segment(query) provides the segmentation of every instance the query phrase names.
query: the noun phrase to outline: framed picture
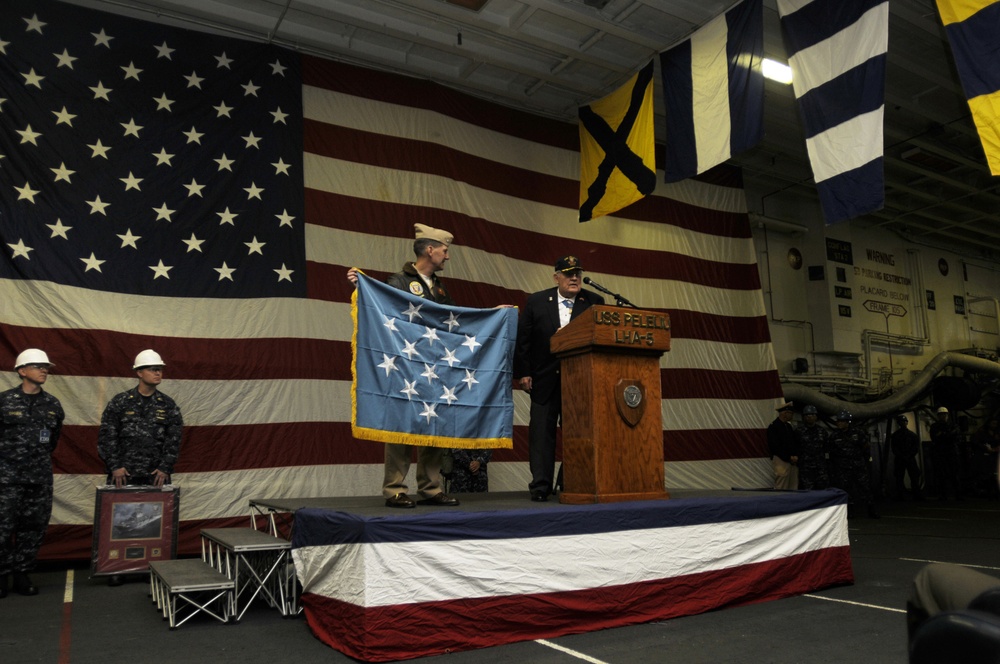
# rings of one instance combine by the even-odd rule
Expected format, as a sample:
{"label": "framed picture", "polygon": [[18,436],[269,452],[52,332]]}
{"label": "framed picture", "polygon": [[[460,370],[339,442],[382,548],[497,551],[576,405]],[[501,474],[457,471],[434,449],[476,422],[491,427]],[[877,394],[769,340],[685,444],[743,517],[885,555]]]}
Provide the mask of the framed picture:
{"label": "framed picture", "polygon": [[178,532],[179,488],[170,486],[160,488],[150,487],[98,487],[96,492],[91,571],[96,576],[148,571],[149,561],[173,559],[176,554]]}

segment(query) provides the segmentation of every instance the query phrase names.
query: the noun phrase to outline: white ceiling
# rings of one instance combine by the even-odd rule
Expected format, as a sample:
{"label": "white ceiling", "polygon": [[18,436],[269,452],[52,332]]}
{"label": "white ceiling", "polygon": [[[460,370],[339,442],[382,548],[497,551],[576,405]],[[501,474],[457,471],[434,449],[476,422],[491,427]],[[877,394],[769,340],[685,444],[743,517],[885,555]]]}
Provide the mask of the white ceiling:
{"label": "white ceiling", "polygon": [[[734,0],[365,0],[67,0],[78,4],[133,16],[266,41],[326,57],[426,78],[506,104],[575,123],[579,107],[618,88],[637,68],[731,6]],[[989,174],[933,0],[891,0],[885,123],[886,207],[854,223],[885,227],[914,241],[1000,260],[1000,179]],[[766,86],[765,138],[759,146],[733,161],[743,167],[752,213],[757,217],[807,226],[816,222],[803,218],[803,209],[816,219],[819,211],[796,109],[790,88],[769,81]],[[765,56],[785,61],[774,0],[765,0]],[[658,128],[662,129],[662,108],[658,108]],[[479,11],[461,6],[483,4]]]}

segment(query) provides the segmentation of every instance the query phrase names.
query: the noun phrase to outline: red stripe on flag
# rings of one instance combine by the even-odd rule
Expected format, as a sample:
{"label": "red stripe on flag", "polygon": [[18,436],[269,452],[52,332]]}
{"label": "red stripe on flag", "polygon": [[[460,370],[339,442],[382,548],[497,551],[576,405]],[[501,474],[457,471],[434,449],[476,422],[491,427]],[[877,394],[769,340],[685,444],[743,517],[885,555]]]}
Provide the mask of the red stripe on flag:
{"label": "red stripe on flag", "polygon": [[[48,525],[39,558],[50,560],[83,560],[91,558],[93,535],[93,525],[56,525]],[[188,520],[179,522],[178,545],[178,556],[186,556],[201,555],[201,530],[208,528],[221,528],[250,527],[249,516],[214,519]]]}
{"label": "red stripe on flag", "polygon": [[767,454],[766,429],[698,429],[696,430],[675,430],[664,432],[664,462],[706,461],[744,458],[759,458]]}
{"label": "red stripe on flag", "polygon": [[778,398],[782,396],[781,384],[776,371],[729,371],[698,369],[661,369],[662,398],[667,399],[725,399],[748,400],[764,398],[762,385],[770,384],[770,392],[765,394],[769,397]]}
{"label": "red stripe on flag", "polygon": [[[399,138],[305,120],[305,150],[310,153],[368,165],[443,177],[489,191],[552,206],[573,209],[577,206],[580,182],[512,166],[469,154],[447,147],[413,139]],[[750,238],[750,231],[745,214],[722,212],[677,201],[663,196],[650,195],[615,214],[620,217],[641,221],[667,224],[680,228],[729,238]],[[327,214],[306,217],[310,224],[330,216]],[[347,217],[337,207],[338,211],[338,218]],[[437,224],[445,225],[438,216]],[[434,210],[439,216],[444,211]]]}
{"label": "red stripe on flag", "polygon": [[696,614],[728,606],[739,606],[793,596],[853,581],[849,547],[832,547],[775,560],[647,582],[566,592],[501,597],[469,598],[447,601],[366,608],[310,593],[303,594],[302,601],[310,628],[317,637],[342,653],[363,661],[378,662],[413,658],[618,627]]}
{"label": "red stripe on flag", "polygon": [[[365,464],[382,464],[384,456],[383,444],[351,438],[350,422],[290,422],[289,423],[215,426],[189,426],[184,429],[181,452],[175,472],[213,472],[303,466]],[[761,429],[704,429],[700,430],[669,430],[663,432],[665,462],[707,461],[740,458],[756,458],[767,454],[766,431]],[[62,437],[53,458],[54,472],[58,474],[103,474],[106,470],[96,451],[98,426],[64,426]],[[514,448],[494,450],[492,462],[528,462],[527,426],[514,426]]]}
{"label": "red stripe on flag", "polygon": [[[169,379],[201,380],[332,379],[350,380],[350,342],[346,341],[300,338],[237,338],[227,339],[162,337],[109,331],[66,328],[42,329],[0,324],[0,366],[13,366],[17,353],[27,347],[42,347],[56,363],[52,375],[126,377],[134,379],[137,375],[131,368],[136,351],[145,348],[155,348],[167,361],[163,390],[169,394]],[[337,376],[332,376],[325,361],[338,370]],[[192,345],[198,348],[197,355],[190,352]],[[315,358],[324,358],[324,363],[317,362]]]}
{"label": "red stripe on flag", "polygon": [[417,79],[308,56],[302,58],[303,84],[402,106],[431,110],[467,123],[541,144],[572,151],[579,150],[579,136],[574,125],[501,106],[422,79]]}
{"label": "red stripe on flag", "polygon": [[[546,266],[556,253],[579,256],[588,272],[619,274],[632,278],[673,280],[732,290],[758,290],[760,286],[759,273],[755,264],[728,263],[697,258],[670,251],[616,247],[612,250],[601,244],[570,238],[562,238],[556,251],[549,235],[482,220],[470,227],[468,215],[416,206],[381,202],[336,194],[308,190],[306,198],[307,221],[335,229],[409,239],[413,237],[413,223],[435,224],[445,228],[464,228],[458,245],[502,255],[517,246],[516,258]],[[330,209],[338,210],[337,216],[327,214]]]}

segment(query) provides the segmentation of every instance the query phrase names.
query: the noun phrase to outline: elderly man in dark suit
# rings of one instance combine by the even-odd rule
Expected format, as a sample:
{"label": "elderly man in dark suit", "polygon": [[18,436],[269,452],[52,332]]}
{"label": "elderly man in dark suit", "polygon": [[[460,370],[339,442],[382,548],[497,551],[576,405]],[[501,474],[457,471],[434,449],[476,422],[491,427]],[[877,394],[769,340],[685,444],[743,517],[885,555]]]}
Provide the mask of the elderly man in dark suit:
{"label": "elderly man in dark suit", "polygon": [[602,296],[582,289],[582,268],[578,259],[572,256],[564,256],[555,263],[554,279],[556,286],[530,295],[524,308],[520,313],[514,363],[514,373],[520,387],[530,393],[531,401],[529,429],[529,464],[532,476],[529,486],[532,501],[545,502],[554,489],[556,429],[561,413],[561,391],[559,361],[550,351],[550,340],[553,334],[575,317],[592,305],[605,303]]}

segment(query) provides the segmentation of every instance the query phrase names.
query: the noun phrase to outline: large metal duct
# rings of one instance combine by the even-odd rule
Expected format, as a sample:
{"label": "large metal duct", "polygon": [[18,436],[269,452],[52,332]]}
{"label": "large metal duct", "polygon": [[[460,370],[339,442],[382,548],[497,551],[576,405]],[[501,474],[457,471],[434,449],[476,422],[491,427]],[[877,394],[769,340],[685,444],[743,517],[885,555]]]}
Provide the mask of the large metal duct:
{"label": "large metal duct", "polygon": [[937,376],[948,367],[957,367],[967,371],[990,374],[1000,377],[1000,363],[960,353],[945,351],[933,358],[911,383],[897,390],[890,396],[875,402],[867,403],[848,402],[832,397],[800,384],[792,383],[782,383],[784,399],[795,402],[799,405],[812,404],[825,414],[833,415],[845,409],[849,410],[855,418],[866,419],[874,419],[890,416],[898,412],[909,409]]}

